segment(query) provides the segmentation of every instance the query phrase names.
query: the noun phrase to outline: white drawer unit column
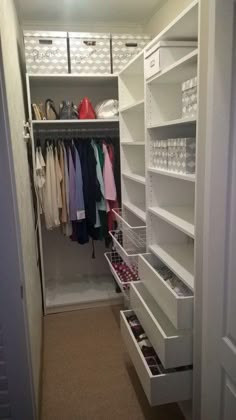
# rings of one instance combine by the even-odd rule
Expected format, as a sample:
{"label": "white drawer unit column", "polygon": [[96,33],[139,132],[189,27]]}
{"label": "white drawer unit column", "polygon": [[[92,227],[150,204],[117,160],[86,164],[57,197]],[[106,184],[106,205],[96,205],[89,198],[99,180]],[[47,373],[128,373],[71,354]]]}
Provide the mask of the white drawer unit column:
{"label": "white drawer unit column", "polygon": [[[198,46],[198,1],[195,0],[144,49],[144,82],[145,137],[141,126],[141,83],[137,85],[138,63],[141,67],[141,57],[132,63],[132,70],[127,68],[121,73],[119,81],[119,91],[121,106],[120,120],[121,130],[123,201],[124,208],[128,199],[135,205],[141,197],[141,160],[140,155],[141,141],[145,143],[145,172],[146,198],[145,202],[147,231],[147,254],[139,256],[139,282],[131,285],[130,304],[132,312],[121,313],[122,333],[129,353],[136,369],[144,390],[151,405],[158,405],[170,402],[178,402],[192,399],[193,355],[194,303],[195,245],[195,198],[197,130],[197,92],[199,51]],[[138,322],[145,333],[159,361],[156,377],[150,370],[139,340],[132,327],[132,322]],[[126,110],[122,109],[123,98],[127,98]],[[139,189],[135,186],[129,187],[129,181],[132,185],[134,176]],[[128,86],[129,75],[131,80],[132,87]]]}

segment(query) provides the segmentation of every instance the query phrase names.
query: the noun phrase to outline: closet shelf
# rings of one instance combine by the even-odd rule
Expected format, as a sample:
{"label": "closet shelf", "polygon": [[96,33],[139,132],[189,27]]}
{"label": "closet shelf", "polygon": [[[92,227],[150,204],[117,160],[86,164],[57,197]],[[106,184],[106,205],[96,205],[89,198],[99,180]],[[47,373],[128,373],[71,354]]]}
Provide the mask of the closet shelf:
{"label": "closet shelf", "polygon": [[145,182],[145,177],[140,175],[126,172],[122,172],[122,175],[123,177],[139,183],[145,185],[146,181]]}
{"label": "closet shelf", "polygon": [[193,0],[184,10],[162,31],[148,44],[148,48],[146,48],[147,54],[159,41],[168,40],[198,40],[198,0]]}
{"label": "closet shelf", "polygon": [[194,182],[195,182],[196,177],[195,174],[187,174],[170,171],[162,169],[153,168],[149,167],[148,170],[149,172],[171,177],[187,181]]}
{"label": "closet shelf", "polygon": [[142,76],[143,74],[144,69],[143,68],[143,56],[144,52],[142,49],[142,51],[133,57],[126,65],[121,71],[119,74],[119,76],[131,76],[129,75],[135,76],[139,75]]}
{"label": "closet shelf", "polygon": [[182,118],[174,120],[169,121],[165,121],[161,123],[153,124],[148,125],[148,129],[162,128],[167,127],[177,128],[179,126],[192,126],[196,124],[196,118],[188,117],[186,118]]}
{"label": "closet shelf", "polygon": [[54,126],[59,125],[57,126],[66,125],[73,125],[71,126],[80,125],[97,125],[95,124],[101,125],[106,124],[117,123],[119,122],[119,118],[113,118],[109,119],[97,119],[81,120],[77,119],[69,120],[32,120],[32,125],[35,126]]}
{"label": "closet shelf", "polygon": [[145,146],[145,142],[141,142],[129,141],[121,141],[121,145],[124,146]]}
{"label": "closet shelf", "polygon": [[195,234],[194,223],[194,208],[187,206],[182,207],[178,206],[170,206],[168,207],[150,207],[149,210],[152,214],[162,219],[171,225],[175,227],[192,238],[194,238]]}
{"label": "closet shelf", "polygon": [[197,72],[198,49],[191,52],[171,65],[166,68],[160,73],[159,73],[146,82],[147,84],[172,83],[181,83],[196,76]]}
{"label": "closet shelf", "polygon": [[178,244],[160,244],[158,245],[153,245],[149,246],[149,250],[154,254],[176,274],[179,278],[181,280],[193,291],[194,289],[194,249],[193,244],[188,244],[184,245]]}
{"label": "closet shelf", "polygon": [[127,112],[135,110],[136,112],[139,108],[141,110],[144,106],[144,100],[139,100],[141,101],[137,101],[131,104],[120,108],[120,113]]}
{"label": "closet shelf", "polygon": [[135,215],[141,220],[146,223],[146,214],[144,210],[143,210],[139,207],[138,206],[126,201],[124,202],[123,200],[123,206],[126,208]]}
{"label": "closet shelf", "polygon": [[118,82],[118,75],[114,74],[98,75],[90,74],[92,75],[86,74],[47,74],[49,75],[41,74],[27,74],[29,81],[35,85],[41,85],[39,86],[45,85],[63,84],[63,86],[74,85],[86,84],[93,85],[110,85]]}

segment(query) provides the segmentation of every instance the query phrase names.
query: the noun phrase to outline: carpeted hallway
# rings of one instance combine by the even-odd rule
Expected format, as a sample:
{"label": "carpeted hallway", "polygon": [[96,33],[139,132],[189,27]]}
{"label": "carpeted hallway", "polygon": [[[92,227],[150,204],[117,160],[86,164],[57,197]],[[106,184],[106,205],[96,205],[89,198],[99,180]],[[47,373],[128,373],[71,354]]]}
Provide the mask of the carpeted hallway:
{"label": "carpeted hallway", "polygon": [[44,318],[45,335],[44,352],[43,389],[42,397],[41,420],[184,420],[177,405],[173,405],[150,408],[135,371],[129,359],[122,341],[119,328],[119,314],[120,306],[91,309],[48,316]]}

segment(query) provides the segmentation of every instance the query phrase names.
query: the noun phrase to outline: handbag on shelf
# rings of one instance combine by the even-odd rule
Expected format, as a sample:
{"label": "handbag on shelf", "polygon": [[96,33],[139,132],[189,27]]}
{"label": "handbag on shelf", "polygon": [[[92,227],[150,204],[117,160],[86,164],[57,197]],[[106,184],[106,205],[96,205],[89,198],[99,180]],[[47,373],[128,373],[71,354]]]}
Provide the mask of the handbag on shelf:
{"label": "handbag on shelf", "polygon": [[96,115],[98,119],[106,119],[118,117],[119,113],[119,104],[118,100],[112,99],[107,99],[109,100],[105,100],[97,104],[95,108]]}
{"label": "handbag on shelf", "polygon": [[60,107],[59,116],[61,120],[68,120],[77,119],[79,118],[77,109],[75,105],[71,101],[63,100],[60,105]]}
{"label": "handbag on shelf", "polygon": [[55,120],[59,119],[59,116],[56,110],[56,108],[53,100],[49,99],[48,98],[45,102],[45,109],[46,119],[49,120]]}
{"label": "handbag on shelf", "polygon": [[96,114],[94,109],[91,103],[87,97],[84,97],[82,101],[80,103],[78,107],[78,111],[79,119],[96,119]]}
{"label": "handbag on shelf", "polygon": [[40,104],[33,103],[32,106],[32,112],[33,120],[46,120],[45,110],[44,107],[43,103],[38,103]]}

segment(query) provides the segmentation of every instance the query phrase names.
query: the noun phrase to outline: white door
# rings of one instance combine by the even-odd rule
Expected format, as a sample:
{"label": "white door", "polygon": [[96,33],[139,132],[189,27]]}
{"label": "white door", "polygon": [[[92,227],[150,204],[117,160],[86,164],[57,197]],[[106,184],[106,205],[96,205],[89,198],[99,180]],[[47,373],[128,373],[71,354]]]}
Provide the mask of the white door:
{"label": "white door", "polygon": [[28,334],[25,310],[23,274],[23,263],[21,249],[19,221],[16,200],[16,194],[13,169],[12,151],[10,146],[9,127],[2,61],[1,46],[1,37],[0,39],[0,419],[9,420],[32,420],[36,418],[32,377],[32,372]]}
{"label": "white door", "polygon": [[209,23],[209,66],[207,132],[205,216],[203,279],[203,330],[202,353],[202,415],[201,420],[236,420],[236,414],[236,27],[235,0],[211,0],[210,4]]}

